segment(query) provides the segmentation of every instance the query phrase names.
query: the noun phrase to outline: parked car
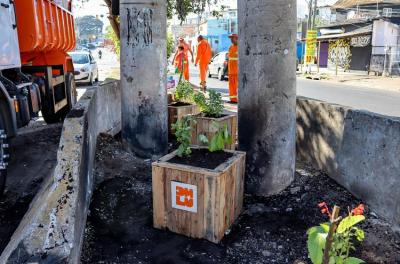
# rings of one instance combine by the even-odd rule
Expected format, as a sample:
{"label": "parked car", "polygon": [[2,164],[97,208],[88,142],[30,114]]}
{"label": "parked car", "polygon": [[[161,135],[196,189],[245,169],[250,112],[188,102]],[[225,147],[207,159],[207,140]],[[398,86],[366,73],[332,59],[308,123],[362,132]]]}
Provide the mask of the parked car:
{"label": "parked car", "polygon": [[226,80],[228,76],[228,52],[224,51],[226,52],[221,52],[216,54],[212,59],[209,66],[209,70],[208,75],[209,77],[216,76],[220,80]]}
{"label": "parked car", "polygon": [[75,82],[78,83],[86,83],[92,85],[93,85],[95,81],[97,82],[99,78],[98,70],[98,66],[95,60],[91,54],[92,53],[90,53],[86,51],[76,51],[74,52],[70,52],[69,54],[71,57],[73,62],[75,73]]}

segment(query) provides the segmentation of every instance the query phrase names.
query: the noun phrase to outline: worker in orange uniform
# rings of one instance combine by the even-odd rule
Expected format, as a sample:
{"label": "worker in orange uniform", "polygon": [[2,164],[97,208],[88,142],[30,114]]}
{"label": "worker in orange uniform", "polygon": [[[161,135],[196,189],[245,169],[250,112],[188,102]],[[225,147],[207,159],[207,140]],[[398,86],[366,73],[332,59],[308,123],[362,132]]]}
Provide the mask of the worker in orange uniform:
{"label": "worker in orange uniform", "polygon": [[228,56],[228,61],[229,59],[228,66],[229,88],[229,93],[230,101],[234,103],[238,103],[238,36],[237,34],[233,34],[228,37],[231,39],[232,44],[229,49]]}
{"label": "worker in orange uniform", "polygon": [[188,71],[189,63],[187,54],[183,45],[179,45],[178,48],[177,52],[175,56],[175,60],[174,64],[176,68],[176,73],[179,73],[181,77],[180,78],[180,82],[183,75],[185,79],[185,80],[189,80],[188,78],[186,79],[186,74],[188,74]]}
{"label": "worker in orange uniform", "polygon": [[198,40],[197,53],[195,66],[199,65],[200,74],[200,78],[201,82],[200,81],[200,86],[203,91],[206,91],[206,76],[208,68],[208,66],[212,57],[212,52],[211,47],[207,40],[202,36],[201,35],[196,39]]}
{"label": "worker in orange uniform", "polygon": [[[189,53],[190,53],[192,58],[191,60],[193,64],[194,62],[194,56],[191,48],[189,44],[185,42],[185,40],[181,37],[180,36],[179,41],[178,48],[175,53],[174,57],[172,61],[172,65],[176,63],[176,58],[179,52],[179,47],[183,46],[184,48],[184,52],[186,57],[189,58]],[[189,61],[187,61],[188,63],[185,64],[183,75],[185,80],[189,81],[190,75],[189,77]]]}

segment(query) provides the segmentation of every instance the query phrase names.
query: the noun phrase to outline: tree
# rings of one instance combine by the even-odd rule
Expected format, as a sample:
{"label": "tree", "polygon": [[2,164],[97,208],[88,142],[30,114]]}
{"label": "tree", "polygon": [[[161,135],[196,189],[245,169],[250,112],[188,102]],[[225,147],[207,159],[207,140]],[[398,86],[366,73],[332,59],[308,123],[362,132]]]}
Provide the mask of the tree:
{"label": "tree", "polygon": [[103,22],[95,17],[96,16],[82,16],[84,17],[79,17],[75,19],[78,35],[78,37],[81,37],[93,35],[97,37],[102,33],[103,26]]}
{"label": "tree", "polygon": [[120,54],[120,40],[116,35],[112,27],[113,26],[108,26],[106,30],[106,38],[111,40],[112,41],[114,45],[115,51],[119,56]]}
{"label": "tree", "polygon": [[[183,21],[185,20],[189,13],[193,13],[200,14],[204,12],[206,7],[219,2],[219,0],[167,0],[167,18],[171,18],[176,14],[180,20]],[[120,38],[119,29],[119,22],[117,16],[110,15],[109,17],[110,23],[117,37]],[[109,9],[111,15],[112,13],[112,0],[104,0]]]}

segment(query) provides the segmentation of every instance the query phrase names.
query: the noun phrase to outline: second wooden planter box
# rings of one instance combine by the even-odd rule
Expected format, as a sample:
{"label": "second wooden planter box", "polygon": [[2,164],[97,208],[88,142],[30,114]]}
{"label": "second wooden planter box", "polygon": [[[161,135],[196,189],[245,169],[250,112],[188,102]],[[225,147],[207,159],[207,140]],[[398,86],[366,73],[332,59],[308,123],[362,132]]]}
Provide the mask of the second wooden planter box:
{"label": "second wooden planter box", "polygon": [[196,122],[192,122],[192,134],[191,145],[197,145],[201,146],[202,145],[199,139],[199,135],[205,135],[209,141],[213,138],[218,131],[218,127],[222,128],[226,125],[229,133],[232,137],[232,142],[230,145],[226,145],[224,149],[235,150],[236,141],[237,135],[237,117],[234,115],[225,115],[219,118],[213,118],[205,117],[203,113],[194,116]]}
{"label": "second wooden planter box", "polygon": [[168,122],[169,136],[173,136],[174,132],[172,129],[172,124],[176,123],[176,121],[180,120],[187,115],[194,115],[198,114],[200,110],[198,106],[193,104],[180,103],[178,102],[179,103],[174,103],[169,105],[168,108]]}
{"label": "second wooden planter box", "polygon": [[226,161],[219,165],[214,169],[207,169],[171,162],[176,156],[176,151],[170,154],[153,163],[152,168],[153,210],[153,223],[155,228],[165,229],[194,238],[203,238],[215,243],[218,243],[242,211],[244,186],[245,160],[245,153],[236,151],[224,151],[233,154]]}

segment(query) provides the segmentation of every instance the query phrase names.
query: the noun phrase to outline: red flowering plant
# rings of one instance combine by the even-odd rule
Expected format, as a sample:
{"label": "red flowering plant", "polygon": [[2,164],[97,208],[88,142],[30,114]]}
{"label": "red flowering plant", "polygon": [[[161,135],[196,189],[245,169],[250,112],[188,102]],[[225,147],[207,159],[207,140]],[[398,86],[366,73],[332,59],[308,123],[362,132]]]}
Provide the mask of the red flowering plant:
{"label": "red flowering plant", "polygon": [[356,226],[359,223],[365,220],[364,211],[365,209],[363,203],[351,210],[348,210],[348,215],[344,218],[339,215],[339,207],[335,206],[332,211],[324,201],[318,204],[322,214],[325,214],[329,217],[330,221],[311,228],[307,231],[308,237],[307,245],[308,247],[309,256],[313,264],[355,264],[364,263],[364,261],[354,257],[350,257],[350,252],[356,250],[354,240],[363,241],[365,236],[363,230]]}

